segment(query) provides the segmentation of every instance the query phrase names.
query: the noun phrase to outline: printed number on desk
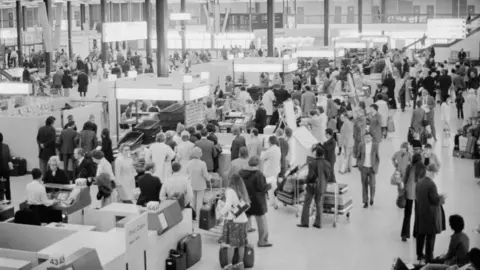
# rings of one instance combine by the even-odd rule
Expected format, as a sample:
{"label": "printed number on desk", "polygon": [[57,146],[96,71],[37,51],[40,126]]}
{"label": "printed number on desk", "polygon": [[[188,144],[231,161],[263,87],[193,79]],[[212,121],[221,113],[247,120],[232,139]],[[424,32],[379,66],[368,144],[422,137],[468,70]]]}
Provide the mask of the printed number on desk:
{"label": "printed number on desk", "polygon": [[48,266],[51,267],[55,268],[59,268],[65,265],[65,259],[64,255],[53,255],[55,256],[51,256],[48,261]]}

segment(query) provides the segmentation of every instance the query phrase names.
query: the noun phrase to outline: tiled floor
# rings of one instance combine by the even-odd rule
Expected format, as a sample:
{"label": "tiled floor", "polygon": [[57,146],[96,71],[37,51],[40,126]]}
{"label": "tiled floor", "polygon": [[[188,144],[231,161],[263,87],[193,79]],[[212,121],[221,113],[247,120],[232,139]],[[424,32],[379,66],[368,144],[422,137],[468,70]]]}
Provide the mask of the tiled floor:
{"label": "tiled floor", "polygon": [[[396,132],[389,135],[388,139],[380,145],[381,167],[377,177],[377,194],[374,206],[365,210],[361,206],[361,189],[359,172],[355,169],[350,175],[337,175],[337,181],[350,184],[350,192],[355,205],[349,222],[342,215],[336,228],[332,228],[332,215],[324,216],[323,228],[319,230],[315,228],[301,229],[296,227],[298,220],[294,214],[293,208],[280,206],[278,210],[269,209],[268,218],[270,233],[270,239],[274,246],[266,249],[255,248],[256,265],[254,269],[265,270],[277,269],[286,270],[296,269],[343,270],[351,269],[372,270],[381,270],[390,269],[393,258],[399,256],[412,263],[415,258],[415,246],[412,240],[407,243],[401,242],[400,233],[403,211],[396,207],[395,200],[397,193],[396,188],[389,184],[392,172],[391,157],[405,139],[411,112],[399,113],[395,114]],[[440,177],[441,190],[448,196],[445,208],[446,215],[457,213],[462,215],[466,221],[466,232],[469,236],[471,245],[480,247],[480,235],[472,232],[480,222],[480,188],[473,176],[473,160],[452,158],[451,148],[442,148],[440,140],[435,146],[435,150],[442,163]],[[204,235],[203,260],[191,269],[218,269],[218,245],[214,236]],[[23,198],[23,190],[30,177],[12,178],[14,203],[18,204]],[[448,230],[437,237],[435,255],[445,253],[451,232]],[[250,235],[252,244],[256,242],[256,232]]]}

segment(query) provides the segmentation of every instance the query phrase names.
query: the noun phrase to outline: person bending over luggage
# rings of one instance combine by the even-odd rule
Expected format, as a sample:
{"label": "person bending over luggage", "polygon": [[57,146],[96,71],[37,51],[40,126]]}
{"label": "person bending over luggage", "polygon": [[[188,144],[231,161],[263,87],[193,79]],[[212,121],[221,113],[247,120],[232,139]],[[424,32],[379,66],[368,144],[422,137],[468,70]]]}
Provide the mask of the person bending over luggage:
{"label": "person bending over luggage", "polygon": [[177,199],[178,200],[183,197],[184,199],[184,206],[189,206],[193,199],[193,192],[191,184],[188,175],[181,172],[181,165],[175,161],[172,165],[172,175],[167,178],[164,182],[161,188],[160,193],[160,201]]}
{"label": "person bending over luggage", "polygon": [[431,264],[428,264],[422,269],[425,270],[451,269],[448,267],[456,265],[457,267],[461,267],[467,264],[469,260],[468,256],[469,244],[469,239],[467,235],[463,232],[465,226],[464,219],[459,215],[453,215],[449,217],[449,222],[450,226],[454,233],[451,236],[448,250],[446,254],[439,257],[433,260]]}
{"label": "person bending over luggage", "polygon": [[50,208],[59,202],[55,199],[49,199],[47,195],[45,187],[42,183],[42,174],[39,168],[33,168],[32,173],[33,181],[27,184],[26,188],[27,198],[27,202],[29,206],[32,211],[37,213],[42,223],[60,222],[62,219],[62,215],[61,211]]}
{"label": "person bending over luggage", "polygon": [[[247,231],[247,227],[248,219],[245,212],[238,212],[233,209],[245,203],[250,205],[250,199],[244,183],[241,177],[237,174],[233,174],[229,180],[229,185],[225,192],[225,202],[223,207],[220,211],[220,215],[225,217],[225,222],[222,237],[224,242],[223,243],[229,247],[227,252],[228,264],[222,269],[227,270],[244,270],[243,260],[244,261],[245,248],[248,244]],[[238,259],[239,263],[232,265],[235,249],[238,249]]]}
{"label": "person bending over luggage", "polygon": [[162,185],[160,179],[152,174],[154,170],[154,163],[146,163],[144,168],[145,174],[139,178],[138,182],[138,186],[140,190],[140,193],[137,201],[137,205],[144,206],[151,201],[160,201],[159,196]]}

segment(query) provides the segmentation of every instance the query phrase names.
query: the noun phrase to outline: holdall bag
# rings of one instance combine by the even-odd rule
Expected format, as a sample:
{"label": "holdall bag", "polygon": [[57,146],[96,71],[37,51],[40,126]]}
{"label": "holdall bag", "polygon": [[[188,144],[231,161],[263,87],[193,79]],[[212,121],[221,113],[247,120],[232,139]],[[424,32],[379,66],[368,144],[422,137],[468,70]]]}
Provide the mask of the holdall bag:
{"label": "holdall bag", "polygon": [[196,264],[201,259],[202,255],[202,244],[201,235],[199,234],[195,234],[195,233],[187,236],[182,239],[178,244],[178,245],[177,249],[185,253],[186,255],[186,267],[187,269]]}
{"label": "holdall bag", "polygon": [[26,159],[18,157],[12,157],[13,170],[10,172],[10,176],[22,176],[26,174],[27,172],[27,164]]}
{"label": "holdall bag", "polygon": [[474,165],[474,177],[476,178],[480,178],[480,160],[475,160]]}
{"label": "holdall bag", "polygon": [[165,270],[186,270],[187,268],[187,264],[186,255],[184,252],[177,250],[172,250],[174,249],[170,250],[169,256],[166,260]]}
{"label": "holdall bag", "polygon": [[[243,264],[244,262],[244,268],[253,268],[254,266],[255,255],[254,251],[254,247],[251,245],[247,245],[246,247],[245,245],[244,259]],[[228,263],[228,249],[232,247],[230,247],[222,245],[220,248],[219,253],[219,260],[221,268],[224,268]],[[238,251],[236,248],[235,250],[232,262],[233,266],[239,262],[239,258]]]}

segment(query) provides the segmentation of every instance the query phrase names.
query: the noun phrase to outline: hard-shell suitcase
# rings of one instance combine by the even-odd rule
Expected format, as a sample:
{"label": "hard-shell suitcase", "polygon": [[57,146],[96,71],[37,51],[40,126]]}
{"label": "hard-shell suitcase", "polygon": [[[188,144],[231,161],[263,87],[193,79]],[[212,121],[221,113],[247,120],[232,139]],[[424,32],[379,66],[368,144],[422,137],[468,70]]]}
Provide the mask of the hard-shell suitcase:
{"label": "hard-shell suitcase", "polygon": [[10,176],[22,176],[26,174],[27,172],[27,164],[26,159],[18,157],[12,157],[13,170],[10,172]]}
{"label": "hard-shell suitcase", "polygon": [[474,177],[476,178],[480,178],[480,160],[475,160],[474,165]]}
{"label": "hard-shell suitcase", "polygon": [[178,244],[178,245],[177,249],[185,253],[186,255],[186,262],[187,269],[196,264],[201,259],[202,255],[202,244],[201,235],[199,234],[195,234],[195,233],[187,236],[182,239]]}
{"label": "hard-shell suitcase", "polygon": [[[247,268],[253,268],[254,266],[254,262],[255,258],[254,253],[254,249],[252,245],[248,245],[245,247],[244,260],[244,267]],[[221,246],[219,252],[219,259],[220,265],[223,269],[228,263],[228,259],[227,255],[229,246]],[[239,251],[235,250],[234,255],[232,262],[233,265],[237,264],[239,260],[238,256],[238,252]]]}
{"label": "hard-shell suitcase", "polygon": [[170,252],[169,256],[166,260],[165,270],[186,270],[187,268],[186,254],[184,252],[177,250],[170,250]]}
{"label": "hard-shell suitcase", "polygon": [[209,230],[216,226],[217,222],[215,209],[217,204],[212,201],[212,202],[206,204],[202,206],[200,211],[199,218],[200,218],[199,223],[199,228],[203,230]]}

